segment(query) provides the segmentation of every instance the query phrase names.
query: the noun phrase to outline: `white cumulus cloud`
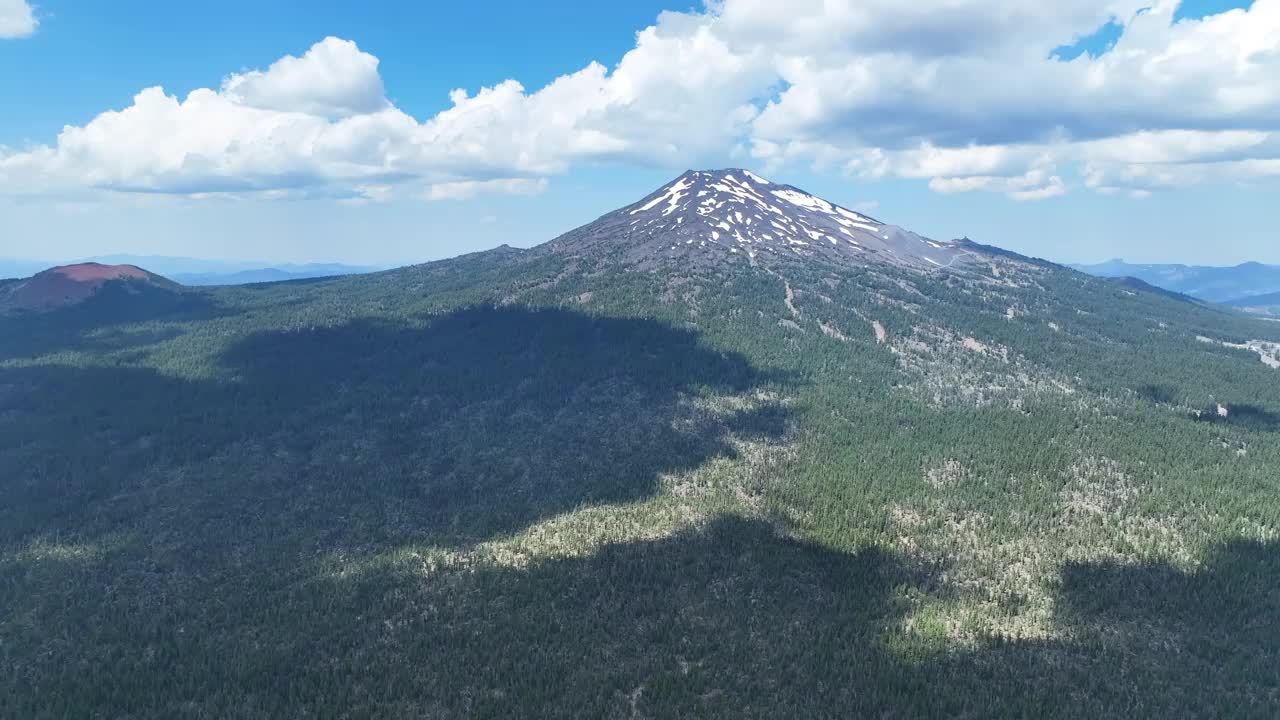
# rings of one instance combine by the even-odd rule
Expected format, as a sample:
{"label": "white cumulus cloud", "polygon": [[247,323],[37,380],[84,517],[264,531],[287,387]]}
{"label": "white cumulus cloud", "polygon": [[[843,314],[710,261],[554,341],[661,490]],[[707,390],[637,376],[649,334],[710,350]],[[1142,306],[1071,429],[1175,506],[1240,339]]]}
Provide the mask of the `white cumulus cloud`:
{"label": "white cumulus cloud", "polygon": [[[286,56],[265,69],[232,74],[216,89],[198,89],[181,98],[158,87],[141,91],[127,109],[103,113],[82,127],[67,127],[52,145],[0,151],[0,193],[100,190],[192,194],[216,192],[315,192],[375,201],[402,191],[431,199],[540,189],[542,180],[587,160],[681,168],[745,157],[767,167],[803,163],[865,177],[918,179],[939,192],[1000,192],[1018,200],[1045,199],[1079,189],[1141,196],[1164,188],[1202,183],[1259,182],[1280,175],[1280,0],[1256,0],[1249,9],[1174,21],[1179,0],[1078,0],[1068,3],[1028,3],[1023,0],[792,0],[709,0],[701,12],[663,13],[614,67],[592,62],[535,90],[509,78],[476,90],[454,90],[449,108],[431,117],[413,118],[388,101],[375,57],[346,40],[328,37],[299,56]],[[1121,27],[1120,39],[1109,50],[1062,61],[1053,50],[1087,36],[1109,22]]]}
{"label": "white cumulus cloud", "polygon": [[544,191],[547,185],[546,179],[513,178],[509,179],[482,181],[464,181],[434,184],[428,188],[427,199],[432,200],[451,200],[468,199],[482,193],[500,193],[530,195],[535,195]]}
{"label": "white cumulus cloud", "polygon": [[254,108],[341,118],[354,115],[375,113],[389,106],[378,70],[379,60],[370,54],[361,52],[354,42],[329,37],[313,46],[301,57],[287,56],[275,62],[265,71],[253,71],[229,76],[222,84],[222,94],[237,103]]}
{"label": "white cumulus cloud", "polygon": [[[1211,178],[1220,181],[1268,176],[1280,128],[1280,0],[1257,0],[1249,10],[1236,10],[1196,20],[1173,21],[1178,2],[1132,3],[1087,0],[1051,4],[976,0],[952,3],[925,3],[895,11],[873,1],[846,8],[853,20],[826,26],[831,52],[800,55],[780,65],[786,89],[766,105],[753,127],[753,152],[759,159],[775,162],[807,157],[826,164],[844,161],[847,170],[868,176],[928,177],[938,191],[989,190],[1005,192],[1017,199],[1036,199],[1063,194],[1068,171],[1089,176],[1091,187],[1182,183]],[[1123,25],[1123,34],[1111,51],[1066,62],[1053,57],[1053,49],[1087,34],[1108,20]],[[925,42],[949,27],[973,41]],[[913,26],[891,21],[913,17],[914,7],[938,11]],[[832,15],[831,2],[803,5],[818,15]],[[1232,161],[1222,155],[1223,144],[1247,156]],[[876,11],[889,23],[883,28],[865,18]],[[765,24],[776,32],[789,32],[783,19]],[[789,23],[803,26],[803,9]],[[952,12],[966,12],[970,19],[949,18]],[[1045,172],[1055,164],[1063,173]],[[883,32],[891,39],[867,37]]]}
{"label": "white cumulus cloud", "polygon": [[0,39],[28,37],[33,34],[38,26],[38,21],[30,4],[25,0],[0,0]]}

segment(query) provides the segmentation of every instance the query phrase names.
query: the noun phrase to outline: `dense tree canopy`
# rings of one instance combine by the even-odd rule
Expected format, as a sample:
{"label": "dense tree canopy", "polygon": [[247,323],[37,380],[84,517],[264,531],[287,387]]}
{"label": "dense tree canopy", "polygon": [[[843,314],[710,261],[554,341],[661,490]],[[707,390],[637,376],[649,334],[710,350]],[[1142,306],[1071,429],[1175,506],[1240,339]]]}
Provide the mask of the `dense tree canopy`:
{"label": "dense tree canopy", "polygon": [[106,717],[955,716],[1273,717],[1280,713],[1280,576],[1275,545],[1280,532],[1280,376],[1247,343],[1280,340],[1280,325],[1011,257],[963,273],[813,266],[619,269],[609,259],[504,250],[363,277],[191,291],[165,303],[129,296],[46,314],[0,317],[0,717]]}

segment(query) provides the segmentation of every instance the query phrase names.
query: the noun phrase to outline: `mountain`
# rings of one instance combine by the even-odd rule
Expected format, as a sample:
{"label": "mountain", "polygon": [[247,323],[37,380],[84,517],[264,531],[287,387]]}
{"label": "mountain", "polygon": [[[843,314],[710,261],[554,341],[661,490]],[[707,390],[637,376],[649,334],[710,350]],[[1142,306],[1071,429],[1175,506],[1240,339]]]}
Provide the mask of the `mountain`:
{"label": "mountain", "polygon": [[282,267],[266,267],[234,271],[193,273],[181,273],[173,275],[174,279],[186,285],[196,286],[213,285],[236,285],[313,279],[375,272],[379,268],[333,264],[309,264],[307,265],[286,265]]}
{"label": "mountain", "polygon": [[1129,276],[1115,276],[1106,278],[1116,285],[1139,291],[1164,295],[1169,298],[1185,302],[1197,303],[1201,301],[1194,297],[1152,285],[1138,278]]}
{"label": "mountain", "polygon": [[974,260],[977,252],[960,242],[937,242],[830,203],[788,185],[778,185],[744,170],[730,171],[692,171],[635,204],[609,214],[552,242],[543,252],[616,256],[627,266],[649,267],[661,262],[688,262],[694,266],[746,263],[819,263],[855,267],[876,263],[915,268],[945,267]]}
{"label": "mountain", "polygon": [[1226,302],[1249,296],[1280,292],[1280,266],[1251,262],[1229,267],[1194,266],[1171,264],[1134,265],[1118,259],[1095,265],[1072,265],[1073,269],[1103,277],[1134,277],[1157,287],[1211,302]]}
{"label": "mountain", "polygon": [[317,282],[185,289],[202,302],[125,321],[74,322],[61,313],[0,318],[0,644],[0,717],[70,717],[1275,717],[1280,637],[1280,368],[1280,324],[1129,283],[1115,283],[970,241],[930,239],[739,170],[689,172],[629,206],[527,251],[504,247],[429,264]]}
{"label": "mountain", "polygon": [[1224,304],[1245,310],[1260,315],[1275,317],[1280,317],[1280,292],[1238,298],[1228,301]]}
{"label": "mountain", "polygon": [[82,263],[51,268],[38,273],[26,280],[15,281],[0,289],[0,311],[45,311],[74,306],[106,296],[117,297],[176,293],[180,287],[171,281],[133,265],[104,265],[96,263]]}
{"label": "mountain", "polygon": [[[334,263],[275,264],[259,261],[230,261],[164,256],[110,255],[87,258],[78,262],[111,265],[130,265],[148,268],[153,272],[185,285],[227,285],[307,279],[374,272],[384,268],[369,266],[359,266]],[[55,264],[50,262],[0,259],[0,278],[24,277]]]}

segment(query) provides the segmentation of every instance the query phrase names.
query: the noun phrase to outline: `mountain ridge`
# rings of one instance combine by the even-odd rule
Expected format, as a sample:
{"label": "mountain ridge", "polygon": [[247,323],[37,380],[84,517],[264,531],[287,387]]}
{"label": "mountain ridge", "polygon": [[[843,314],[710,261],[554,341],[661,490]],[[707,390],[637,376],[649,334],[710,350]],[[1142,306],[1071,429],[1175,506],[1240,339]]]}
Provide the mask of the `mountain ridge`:
{"label": "mountain ridge", "polygon": [[1265,317],[1280,318],[1280,292],[1276,292],[1233,299],[1225,302],[1226,305]]}
{"label": "mountain ridge", "polygon": [[1099,264],[1068,264],[1071,268],[1101,277],[1134,277],[1154,286],[1209,301],[1223,303],[1251,296],[1280,292],[1280,266],[1251,261],[1232,266],[1210,266],[1179,264],[1130,264],[1118,258]]}

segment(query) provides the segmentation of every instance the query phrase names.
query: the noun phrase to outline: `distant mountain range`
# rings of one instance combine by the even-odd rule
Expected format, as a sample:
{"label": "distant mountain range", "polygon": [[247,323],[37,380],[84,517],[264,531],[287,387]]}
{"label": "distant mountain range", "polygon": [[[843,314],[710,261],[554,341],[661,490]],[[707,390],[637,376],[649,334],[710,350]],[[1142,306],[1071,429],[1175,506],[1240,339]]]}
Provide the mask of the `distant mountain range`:
{"label": "distant mountain range", "polygon": [[328,277],[359,274],[376,271],[380,268],[350,266],[329,264],[316,265],[288,265],[281,267],[269,267],[245,270],[228,273],[213,272],[195,273],[174,273],[171,277],[181,284],[193,286],[235,285]]}
{"label": "distant mountain range", "polygon": [[[168,256],[143,256],[119,254],[93,257],[75,261],[114,266],[125,265],[145,267],[151,272],[162,275],[178,283],[191,286],[234,285],[359,274],[385,269],[373,266],[359,266],[334,263],[280,264],[258,261],[228,261]],[[0,259],[0,278],[13,278],[26,277],[60,263],[48,261]]]}
{"label": "distant mountain range", "polygon": [[1280,266],[1251,262],[1229,267],[1199,266],[1176,264],[1130,264],[1118,258],[1100,264],[1088,265],[1070,265],[1075,269],[1100,277],[1132,277],[1157,287],[1203,300],[1240,306],[1249,298],[1280,292]]}

